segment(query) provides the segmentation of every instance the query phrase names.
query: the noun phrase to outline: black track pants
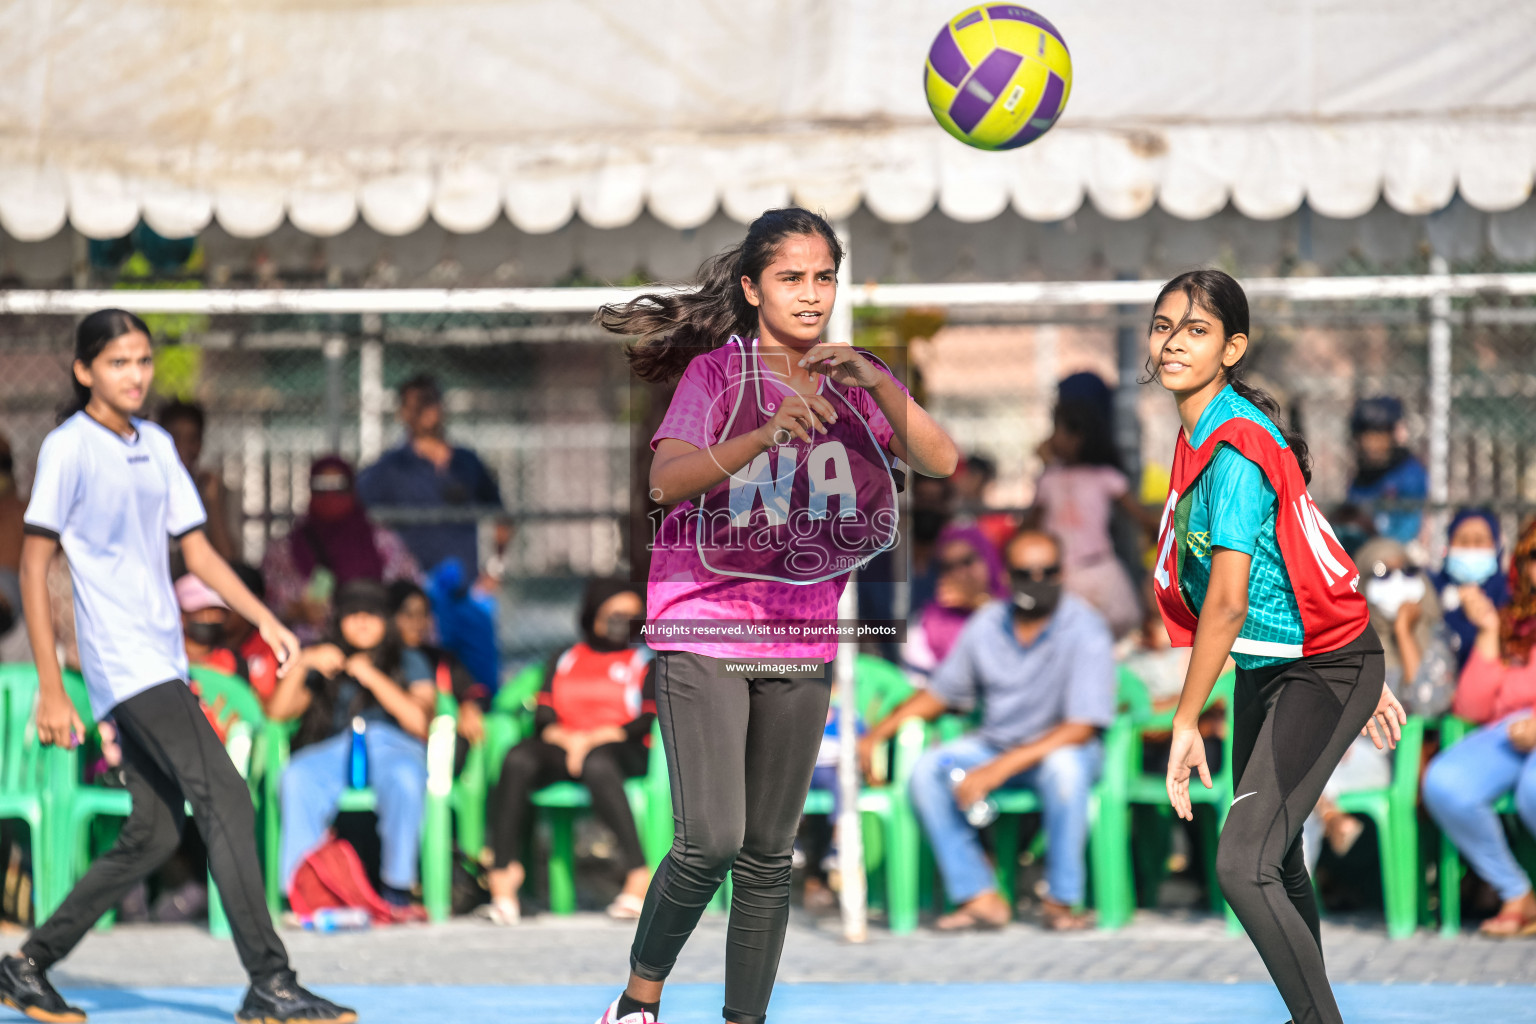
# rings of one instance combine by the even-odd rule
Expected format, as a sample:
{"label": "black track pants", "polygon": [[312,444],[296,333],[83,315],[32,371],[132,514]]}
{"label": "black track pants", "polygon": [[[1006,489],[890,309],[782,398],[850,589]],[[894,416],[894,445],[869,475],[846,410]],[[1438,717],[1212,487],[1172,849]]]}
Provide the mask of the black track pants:
{"label": "black track pants", "polygon": [[[506,755],[496,791],[491,835],[496,867],[502,869],[519,859],[531,817],[533,794],[549,784],[574,780],[569,772],[567,754],[564,749],[534,736],[515,745]],[[625,788],[626,779],[645,774],[649,751],[641,741],[626,741],[600,745],[587,754],[579,781],[588,788],[595,816],[613,832],[620,852],[620,867],[627,872],[645,866],[645,859]]]}
{"label": "black track pants", "polygon": [[190,801],[207,850],[210,870],[220,891],[241,963],[254,981],[288,968],[287,954],[273,927],[266,903],[255,838],[254,811],[250,793],[188,686],[178,680],[154,686],[119,703],[112,712],[119,733],[132,809],[113,848],[96,860],[54,914],[32,934],[21,950],[45,969],[69,954],[95,922],[178,849],[186,822],[184,804]]}
{"label": "black track pants", "polygon": [[739,1024],[763,1024],[780,960],[789,911],[792,848],[824,730],[830,697],[829,673],[819,678],[750,677],[725,673],[722,660],[684,652],[658,652],[656,698],[673,799],[675,840],[651,882],[632,948],[631,969],[645,980],[664,981],[728,870],[733,872],[733,895],[728,928],[724,1017]]}
{"label": "black track pants", "polygon": [[1218,846],[1217,870],[1220,887],[1259,952],[1297,1024],[1343,1024],[1325,972],[1314,891],[1302,857],[1301,828],[1343,755],[1379,704],[1384,677],[1384,657],[1374,630],[1369,626],[1363,635],[1339,650],[1265,668],[1236,672],[1233,748],[1234,797]]}

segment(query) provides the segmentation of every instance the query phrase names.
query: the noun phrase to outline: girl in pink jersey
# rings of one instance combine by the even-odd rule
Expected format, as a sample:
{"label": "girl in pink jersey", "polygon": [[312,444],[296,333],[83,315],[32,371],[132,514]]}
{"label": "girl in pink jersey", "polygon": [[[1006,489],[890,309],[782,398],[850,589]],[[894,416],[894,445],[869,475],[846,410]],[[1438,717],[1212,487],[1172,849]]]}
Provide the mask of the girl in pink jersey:
{"label": "girl in pink jersey", "polygon": [[771,210],[752,223],[742,244],[705,261],[697,290],[681,295],[650,295],[599,311],[606,329],[641,338],[628,352],[634,372],[647,381],[679,385],[652,443],[651,498],[669,509],[651,549],[646,640],[658,652],[655,678],[658,715],[671,778],[676,840],[652,880],[633,943],[629,983],[599,1024],[654,1023],[663,986],[677,956],[728,870],[734,872],[723,1015],[734,1024],[764,1023],[788,917],[792,844],[826,721],[835,638],[828,633],[849,571],[895,543],[894,458],[929,476],[948,476],[959,461],[954,443],[872,354],[821,339],[834,304],[842,247],[825,219],[801,209]]}

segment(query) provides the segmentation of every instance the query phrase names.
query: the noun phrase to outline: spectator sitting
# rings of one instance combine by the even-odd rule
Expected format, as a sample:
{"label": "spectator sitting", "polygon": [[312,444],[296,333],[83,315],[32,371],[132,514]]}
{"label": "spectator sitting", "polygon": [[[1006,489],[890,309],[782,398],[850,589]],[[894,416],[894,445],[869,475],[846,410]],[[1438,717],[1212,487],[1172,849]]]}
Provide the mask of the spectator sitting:
{"label": "spectator sitting", "polygon": [[1509,578],[1512,599],[1501,612],[1480,588],[1467,587],[1464,611],[1477,630],[1455,697],[1454,713],[1483,727],[1437,755],[1430,763],[1423,781],[1423,800],[1432,817],[1483,879],[1493,886],[1503,903],[1499,912],[1479,928],[1484,935],[1500,937],[1536,935],[1536,902],[1531,881],[1515,859],[1493,804],[1513,790],[1516,810],[1526,829],[1536,834],[1536,616],[1536,520],[1527,525],[1514,550]]}
{"label": "spectator sitting", "polygon": [[354,492],[352,467],[339,456],[323,456],[313,461],[310,472],[310,500],[307,513],[295,519],[287,537],[268,545],[262,568],[272,606],[306,643],[318,640],[330,617],[330,600],[335,589],[357,579],[387,583],[399,579],[418,579],[418,566],[398,535],[370,520]]}
{"label": "spectator sitting", "polygon": [[1103,615],[1117,638],[1140,626],[1144,613],[1133,581],[1116,555],[1110,525],[1116,505],[1139,522],[1145,514],[1131,493],[1128,477],[1122,470],[1110,423],[1096,402],[1078,399],[1061,399],[1056,406],[1053,432],[1040,448],[1047,465],[1036,484],[1036,507],[1031,520],[1062,539],[1065,589],[1084,599]]}
{"label": "spectator sitting", "polygon": [[482,741],[484,734],[483,714],[489,699],[489,691],[470,674],[461,661],[450,652],[431,644],[432,616],[427,596],[420,586],[409,580],[397,580],[388,587],[390,613],[404,649],[419,651],[433,668],[435,684],[440,692],[450,693],[457,703],[458,754],[455,769],[461,769],[470,745]]}
{"label": "spectator sitting", "polygon": [[1447,548],[1441,571],[1431,574],[1430,581],[1443,611],[1444,621],[1449,631],[1448,640],[1455,654],[1457,671],[1462,671],[1471,653],[1479,630],[1467,615],[1466,606],[1474,591],[1479,591],[1499,610],[1509,602],[1508,579],[1500,573],[1502,551],[1499,524],[1496,516],[1490,510],[1479,508],[1463,508],[1456,513],[1447,529]]}
{"label": "spectator sitting", "polygon": [[[1368,541],[1359,548],[1356,559],[1363,580],[1361,590],[1367,598],[1373,628],[1382,642],[1386,666],[1386,684],[1407,702],[1410,689],[1406,684],[1418,672],[1421,652],[1430,644],[1429,629],[1438,617],[1438,606],[1423,577],[1409,561],[1403,543],[1383,537]],[[1390,750],[1379,750],[1367,736],[1357,736],[1324,787],[1323,795],[1303,826],[1303,854],[1309,870],[1316,870],[1325,837],[1334,854],[1344,856],[1363,832],[1363,822],[1339,809],[1337,799],[1341,793],[1385,787],[1391,783],[1393,759]]]}
{"label": "spectator sitting", "polygon": [[[231,609],[205,582],[189,572],[177,579],[174,588],[182,615],[185,647],[190,665],[202,666],[249,681],[248,666],[244,658],[229,645],[226,634]],[[215,730],[224,733],[214,720]]]}
{"label": "spectator sitting", "polygon": [[382,846],[381,895],[395,907],[408,907],[416,880],[427,776],[425,741],[436,701],[432,669],[421,652],[403,649],[388,617],[387,595],[381,583],[357,578],[339,588],[330,640],[302,651],[297,665],[281,679],[268,707],[273,718],[300,720],[293,741],[293,755],[281,779],[281,879],[285,893],[305,857],[321,845],[347,784],[354,730],[361,726],[366,747],[367,780],[377,797],[378,831]]}
{"label": "spectator sitting", "polygon": [[[226,612],[225,629],[225,642],[244,659],[248,670],[247,679],[265,708],[276,688],[278,664],[275,653],[252,624],[232,608]],[[259,570],[245,562],[233,562],[230,567],[259,601],[266,602],[266,584]]]}
{"label": "spectator sitting", "polygon": [[494,798],[491,826],[494,866],[488,877],[491,901],[476,912],[497,925],[513,925],[521,919],[517,895],[525,876],[520,852],[531,820],[531,798],[536,791],[555,782],[579,780],[589,789],[594,813],[615,835],[625,878],[622,891],[607,910],[612,918],[638,919],[649,881],[649,873],[624,787],[625,780],[646,773],[650,733],[655,711],[650,649],[630,646],[630,622],[644,617],[643,600],[635,585],[619,579],[591,580],[583,597],[579,621],[582,639],[548,664],[531,735],[507,753]]}
{"label": "spectator sitting", "polygon": [[1423,513],[1419,507],[1390,507],[1424,501],[1428,492],[1428,477],[1424,464],[1404,446],[1406,435],[1401,401],[1391,395],[1359,400],[1353,411],[1350,422],[1356,457],[1356,474],[1348,489],[1347,500],[1372,510],[1375,529],[1378,534],[1406,544],[1418,537]]}
{"label": "spectator sitting", "polygon": [[195,483],[207,516],[204,532],[215,549],[227,562],[236,560],[236,546],[230,520],[230,503],[227,490],[220,475],[215,470],[199,467],[205,432],[205,412],[200,404],[175,401],[160,409],[157,421],[172,436],[178,456]]}
{"label": "spectator sitting", "polygon": [[947,710],[982,709],[979,731],[925,753],[914,767],[910,785],[914,806],[932,843],[948,895],[959,909],[936,922],[940,930],[1003,926],[1011,916],[966,811],[998,788],[1020,786],[1036,790],[1042,803],[1044,828],[1050,840],[1046,869],[1049,894],[1043,901],[1042,920],[1049,929],[1064,930],[1087,927],[1087,916],[1072,910],[1085,896],[1084,854],[1087,838],[1090,789],[1102,768],[1101,730],[1111,724],[1116,709],[1113,640],[1102,617],[1083,600],[1062,592],[1062,546],[1052,535],[1025,526],[1009,541],[1004,553],[1010,581],[1010,599],[989,602],[969,619],[949,654],[921,689],[860,741],[860,754],[867,771],[874,745],[890,740],[907,718],[935,719]]}
{"label": "spectator sitting", "polygon": [[914,609],[911,617],[918,627],[911,631],[902,650],[902,665],[917,682],[923,681],[948,654],[970,616],[990,600],[1006,597],[1008,593],[1007,573],[996,547],[976,526],[964,526],[951,523],[941,530],[936,541],[935,586],[932,599],[925,607]]}
{"label": "spectator sitting", "polygon": [[[434,377],[420,374],[400,385],[398,417],[408,433],[404,443],[382,455],[377,462],[363,470],[358,481],[358,497],[370,509],[451,509],[455,507],[502,508],[502,497],[496,482],[477,455],[470,449],[452,446],[446,441],[442,394]],[[438,522],[399,524],[398,532],[423,570],[430,572],[448,557],[457,558],[467,575],[473,578],[482,564],[478,556],[477,525],[471,518],[455,518]],[[511,533],[506,521],[497,522],[497,549],[504,547]]]}

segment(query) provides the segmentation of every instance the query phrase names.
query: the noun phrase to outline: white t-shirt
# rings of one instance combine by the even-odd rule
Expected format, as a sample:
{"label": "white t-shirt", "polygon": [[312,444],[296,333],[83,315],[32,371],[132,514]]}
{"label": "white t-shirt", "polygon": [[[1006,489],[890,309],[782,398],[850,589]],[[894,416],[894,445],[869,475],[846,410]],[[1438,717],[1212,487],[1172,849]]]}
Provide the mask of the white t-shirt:
{"label": "white t-shirt", "polygon": [[79,653],[94,715],[101,719],[123,700],[158,684],[188,678],[188,669],[180,614],[169,573],[168,541],[200,527],[207,518],[193,481],[179,460],[169,434],[153,423],[134,418],[136,436],[128,440],[80,411],[47,435],[41,447],[25,521],[27,530],[59,539],[71,570]]}

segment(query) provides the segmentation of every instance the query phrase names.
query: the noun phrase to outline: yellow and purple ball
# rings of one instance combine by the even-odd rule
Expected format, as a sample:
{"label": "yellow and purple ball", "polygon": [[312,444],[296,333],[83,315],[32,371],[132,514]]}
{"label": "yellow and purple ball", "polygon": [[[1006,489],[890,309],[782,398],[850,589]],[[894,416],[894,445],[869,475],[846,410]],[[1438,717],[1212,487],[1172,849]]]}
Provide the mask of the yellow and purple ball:
{"label": "yellow and purple ball", "polygon": [[962,11],[941,28],[931,47],[925,67],[925,90],[933,115],[948,132],[965,143],[984,150],[1005,150],[1020,147],[1040,137],[1055,123],[1067,103],[1072,81],[1071,57],[1061,35],[1048,20],[1026,7],[1008,4],[980,4]]}

